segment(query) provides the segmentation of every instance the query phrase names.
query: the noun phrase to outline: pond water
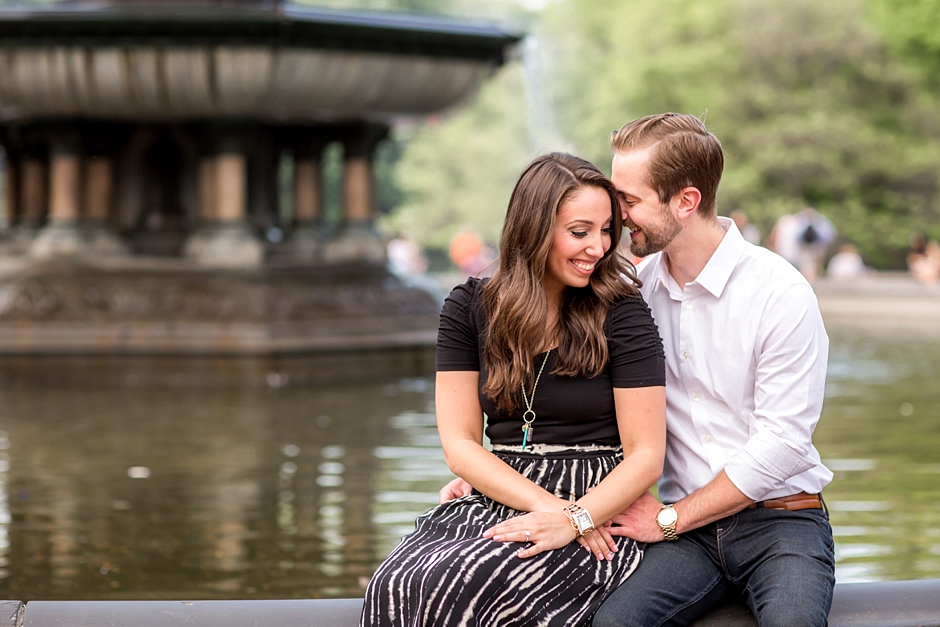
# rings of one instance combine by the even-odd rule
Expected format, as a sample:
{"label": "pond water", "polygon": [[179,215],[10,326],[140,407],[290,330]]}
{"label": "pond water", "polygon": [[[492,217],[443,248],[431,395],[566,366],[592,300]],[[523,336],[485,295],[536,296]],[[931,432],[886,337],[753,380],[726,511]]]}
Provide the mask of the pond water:
{"label": "pond water", "polygon": [[[331,387],[280,387],[276,375],[268,388],[193,388],[7,386],[0,388],[0,599],[214,599],[360,596],[369,575],[421,512],[435,503],[437,489],[451,477],[442,460],[433,414],[433,377]],[[837,579],[842,582],[940,577],[940,341],[835,330],[832,345],[825,411],[816,434],[817,446],[837,477],[826,492],[837,542]]]}

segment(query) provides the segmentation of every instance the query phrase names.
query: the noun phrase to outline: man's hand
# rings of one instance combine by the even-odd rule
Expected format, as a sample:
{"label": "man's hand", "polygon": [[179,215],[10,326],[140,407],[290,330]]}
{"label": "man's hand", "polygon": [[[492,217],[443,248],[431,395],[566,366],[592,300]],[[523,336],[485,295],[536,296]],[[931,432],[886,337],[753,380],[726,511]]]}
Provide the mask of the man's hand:
{"label": "man's hand", "polygon": [[458,477],[447,484],[439,492],[439,504],[443,504],[457,498],[470,495],[473,488],[468,482],[463,479]]}
{"label": "man's hand", "polygon": [[615,524],[620,526],[608,526],[604,528],[612,535],[628,537],[637,541],[649,543],[663,541],[664,537],[662,530],[656,521],[656,517],[663,505],[649,492],[646,492],[640,496],[628,507],[610,521],[610,525]]}

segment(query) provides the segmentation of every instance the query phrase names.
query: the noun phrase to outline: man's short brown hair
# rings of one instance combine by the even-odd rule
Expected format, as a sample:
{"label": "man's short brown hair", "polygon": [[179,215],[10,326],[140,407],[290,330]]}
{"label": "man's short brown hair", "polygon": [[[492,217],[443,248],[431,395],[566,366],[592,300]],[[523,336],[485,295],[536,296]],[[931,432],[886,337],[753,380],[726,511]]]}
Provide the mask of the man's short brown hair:
{"label": "man's short brown hair", "polygon": [[723,169],[724,159],[720,142],[696,116],[671,113],[665,113],[647,116],[630,122],[611,134],[610,144],[615,153],[650,149],[650,153],[647,183],[658,193],[661,203],[666,204],[683,188],[696,187],[702,195],[698,210],[703,217],[717,216],[716,195]]}

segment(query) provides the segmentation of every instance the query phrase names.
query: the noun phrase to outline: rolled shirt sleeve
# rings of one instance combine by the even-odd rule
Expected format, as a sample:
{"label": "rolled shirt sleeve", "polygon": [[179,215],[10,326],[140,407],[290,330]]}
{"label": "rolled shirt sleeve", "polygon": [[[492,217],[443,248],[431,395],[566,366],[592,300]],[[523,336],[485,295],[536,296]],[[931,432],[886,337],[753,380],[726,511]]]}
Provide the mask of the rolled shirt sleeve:
{"label": "rolled shirt sleeve", "polygon": [[783,488],[788,480],[819,465],[818,454],[812,444],[812,434],[819,419],[823,403],[829,343],[815,297],[809,284],[794,284],[779,292],[766,303],[759,334],[760,340],[755,377],[754,410],[748,418],[749,436],[743,448],[729,456],[725,465],[725,471],[730,480],[747,496],[755,501],[764,500],[767,495]]}

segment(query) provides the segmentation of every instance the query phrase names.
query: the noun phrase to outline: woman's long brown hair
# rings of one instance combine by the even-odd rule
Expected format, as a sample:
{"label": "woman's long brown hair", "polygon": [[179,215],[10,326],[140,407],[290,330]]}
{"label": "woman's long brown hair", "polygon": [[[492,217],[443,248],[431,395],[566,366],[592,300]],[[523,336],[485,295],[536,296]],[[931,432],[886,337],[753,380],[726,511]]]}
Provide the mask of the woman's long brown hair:
{"label": "woman's long brown hair", "polygon": [[596,187],[608,193],[611,205],[611,246],[595,267],[588,286],[581,288],[567,287],[563,294],[555,331],[558,347],[553,375],[597,377],[609,362],[604,323],[610,307],[618,297],[637,294],[639,285],[634,266],[617,251],[623,224],[616,189],[608,178],[590,162],[565,153],[552,153],[535,158],[520,176],[511,196],[501,236],[498,268],[483,290],[483,303],[489,320],[484,357],[489,376],[482,390],[504,411],[514,412],[520,408],[522,385],[530,387],[535,377],[534,358],[546,347],[547,299],[543,284],[548,255],[552,245],[557,214],[563,203],[584,187]]}

